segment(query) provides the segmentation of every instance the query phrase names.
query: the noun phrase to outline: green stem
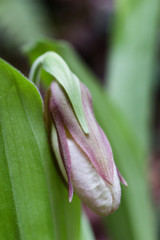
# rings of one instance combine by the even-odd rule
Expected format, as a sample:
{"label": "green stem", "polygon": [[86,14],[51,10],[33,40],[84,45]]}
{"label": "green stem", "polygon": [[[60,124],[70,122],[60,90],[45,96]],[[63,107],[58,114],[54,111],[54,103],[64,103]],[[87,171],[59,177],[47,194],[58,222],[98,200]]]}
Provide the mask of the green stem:
{"label": "green stem", "polygon": [[29,79],[34,83],[35,83],[36,86],[40,85],[39,84],[41,72],[43,59],[42,56],[38,58],[35,60],[35,61],[32,65],[29,75]]}

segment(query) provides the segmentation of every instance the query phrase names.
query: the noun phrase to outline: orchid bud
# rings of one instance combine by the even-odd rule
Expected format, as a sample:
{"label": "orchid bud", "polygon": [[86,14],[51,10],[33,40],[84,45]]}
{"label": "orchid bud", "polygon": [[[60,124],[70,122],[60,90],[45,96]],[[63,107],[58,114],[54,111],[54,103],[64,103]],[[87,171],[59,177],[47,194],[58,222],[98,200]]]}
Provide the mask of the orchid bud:
{"label": "orchid bud", "polygon": [[94,116],[90,92],[84,84],[80,83],[82,104],[89,133],[85,133],[80,125],[70,101],[64,89],[56,82],[52,82],[47,94],[45,106],[48,116],[45,113],[46,123],[50,117],[52,123],[51,128],[51,140],[53,149],[60,169],[63,176],[68,184],[68,191],[69,201],[71,201],[73,196],[73,191],[77,194],[84,203],[95,212],[100,215],[105,216],[115,211],[119,207],[121,196],[121,192],[120,181],[127,186],[126,182],[120,174],[114,162],[111,146],[103,131],[98,124]]}

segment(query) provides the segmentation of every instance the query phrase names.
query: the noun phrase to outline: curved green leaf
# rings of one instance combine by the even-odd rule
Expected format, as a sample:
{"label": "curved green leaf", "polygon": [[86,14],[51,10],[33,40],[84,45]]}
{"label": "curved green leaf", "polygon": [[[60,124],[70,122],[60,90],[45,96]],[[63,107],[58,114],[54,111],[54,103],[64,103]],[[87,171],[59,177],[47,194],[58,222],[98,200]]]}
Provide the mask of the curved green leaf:
{"label": "curved green leaf", "polygon": [[81,93],[79,80],[71,71],[68,66],[63,59],[57,53],[53,52],[46,52],[45,54],[37,58],[35,62],[33,64],[31,69],[30,76],[29,78],[34,82],[38,80],[40,74],[39,73],[42,67],[46,72],[47,72],[53,76],[63,87],[67,94],[70,100],[78,120],[82,128],[86,134],[88,133],[88,129],[82,105]]}
{"label": "curved green leaf", "polygon": [[11,239],[16,240],[18,239],[33,240],[37,239],[42,240],[71,240],[79,239],[80,231],[80,202],[75,195],[72,204],[68,204],[67,191],[58,175],[51,157],[46,136],[43,119],[42,104],[41,98],[35,86],[14,68],[1,59],[0,62],[0,162],[1,166],[0,183],[1,190],[0,207],[0,235],[2,240]]}

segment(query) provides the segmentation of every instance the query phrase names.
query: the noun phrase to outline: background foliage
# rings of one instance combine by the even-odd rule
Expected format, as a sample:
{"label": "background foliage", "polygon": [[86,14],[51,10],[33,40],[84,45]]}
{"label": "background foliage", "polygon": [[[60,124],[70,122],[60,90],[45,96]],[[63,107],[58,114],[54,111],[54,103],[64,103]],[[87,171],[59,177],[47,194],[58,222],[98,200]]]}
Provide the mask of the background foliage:
{"label": "background foliage", "polygon": [[[129,185],[128,189],[122,188],[122,200],[119,210],[109,217],[95,221],[102,227],[99,232],[96,227],[93,228],[96,238],[124,239],[143,240],[158,239],[157,232],[158,223],[151,194],[149,175],[154,179],[152,187],[157,189],[159,176],[156,179],[156,170],[152,172],[148,160],[151,155],[151,145],[153,154],[158,156],[159,131],[154,135],[150,133],[159,129],[158,114],[152,110],[160,108],[154,106],[154,93],[158,90],[157,65],[157,44],[159,13],[159,5],[158,0],[122,1],[115,1],[114,5],[109,1],[95,1],[86,5],[83,1],[80,3],[57,1],[53,4],[48,2],[38,1],[21,1],[16,0],[14,4],[9,0],[0,2],[0,31],[6,33],[1,36],[1,55],[27,74],[26,64],[20,53],[20,47],[25,43],[30,43],[23,51],[31,63],[39,56],[45,52],[51,50],[56,52],[62,56],[72,70],[88,87],[92,94],[95,113],[98,121],[106,133],[111,143],[116,163]],[[90,239],[94,238],[85,214],[81,216],[80,203],[76,197],[70,206],[67,201],[66,190],[54,168],[47,142],[42,116],[42,101],[36,88],[23,76],[1,59],[0,66],[0,158],[2,169],[0,184],[2,196],[0,206],[0,216],[5,220],[1,222],[0,231],[4,239],[33,239],[39,235],[38,239]],[[98,75],[98,78],[88,67],[67,41],[42,39],[31,45],[31,41],[44,37],[53,35],[70,41],[77,49]],[[43,71],[41,80],[43,92],[49,85],[52,78]],[[159,157],[151,163],[159,169]],[[156,126],[150,121],[155,113]],[[104,65],[104,45],[106,62]],[[104,66],[106,66],[106,73],[104,77]],[[156,209],[160,208],[156,197],[157,204]],[[9,14],[12,7],[14,14]],[[102,78],[106,80],[102,86]],[[93,215],[90,222],[94,224],[93,219]],[[6,232],[6,228],[11,230]],[[155,196],[159,196],[157,192]]]}

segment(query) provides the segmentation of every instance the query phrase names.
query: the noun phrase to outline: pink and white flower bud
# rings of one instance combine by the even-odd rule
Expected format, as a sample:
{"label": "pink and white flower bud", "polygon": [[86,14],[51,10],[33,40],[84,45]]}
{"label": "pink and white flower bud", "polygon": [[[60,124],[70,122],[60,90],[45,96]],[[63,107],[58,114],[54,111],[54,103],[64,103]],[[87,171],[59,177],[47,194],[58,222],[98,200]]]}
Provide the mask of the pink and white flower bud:
{"label": "pink and white flower bud", "polygon": [[88,90],[84,84],[80,83],[81,89],[81,94],[83,106],[88,128],[89,134],[86,135],[79,124],[71,104],[64,90],[57,82],[52,82],[49,92],[49,111],[53,124],[51,137],[53,150],[55,154],[60,169],[65,179],[68,183],[69,201],[71,201],[73,196],[73,190],[85,204],[98,214],[105,216],[115,211],[119,207],[121,196],[120,180],[126,186],[128,185],[118,171],[114,162],[111,147],[107,138],[95,119],[93,111],[91,96]]}

